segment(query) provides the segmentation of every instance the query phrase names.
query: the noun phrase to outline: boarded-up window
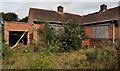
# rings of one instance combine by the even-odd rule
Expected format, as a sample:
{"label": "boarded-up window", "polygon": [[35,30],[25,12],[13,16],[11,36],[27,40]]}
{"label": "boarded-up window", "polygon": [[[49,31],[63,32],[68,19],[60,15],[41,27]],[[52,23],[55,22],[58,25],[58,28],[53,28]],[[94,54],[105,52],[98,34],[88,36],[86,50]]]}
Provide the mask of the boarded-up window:
{"label": "boarded-up window", "polygon": [[108,38],[108,25],[100,25],[96,26],[93,26],[93,34],[92,38],[96,39],[103,38]]}

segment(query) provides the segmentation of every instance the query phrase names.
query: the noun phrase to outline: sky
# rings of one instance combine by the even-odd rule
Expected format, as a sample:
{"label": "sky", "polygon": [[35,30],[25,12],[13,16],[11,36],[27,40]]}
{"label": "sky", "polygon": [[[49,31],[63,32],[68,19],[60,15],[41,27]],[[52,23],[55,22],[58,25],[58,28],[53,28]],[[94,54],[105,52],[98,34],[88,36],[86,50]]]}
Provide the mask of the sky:
{"label": "sky", "polygon": [[119,4],[119,0],[80,0],[82,1],[78,0],[43,0],[45,1],[41,0],[23,0],[25,1],[21,0],[16,0],[18,1],[14,0],[2,0],[0,3],[0,12],[5,12],[5,13],[9,12],[13,12],[17,14],[19,19],[26,17],[24,16],[28,16],[29,10],[31,8],[37,8],[49,10],[57,11],[57,7],[60,5],[62,5],[64,8],[64,12],[69,13],[77,14],[81,15],[85,15],[87,14],[96,12],[100,10],[100,5],[105,4],[106,4],[108,9],[110,8],[117,7]]}

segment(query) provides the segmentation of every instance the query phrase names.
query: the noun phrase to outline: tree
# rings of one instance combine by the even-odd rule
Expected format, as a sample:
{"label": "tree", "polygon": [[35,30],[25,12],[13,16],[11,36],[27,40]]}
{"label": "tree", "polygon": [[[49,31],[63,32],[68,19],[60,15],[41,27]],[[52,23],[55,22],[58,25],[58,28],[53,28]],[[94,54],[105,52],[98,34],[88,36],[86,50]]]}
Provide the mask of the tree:
{"label": "tree", "polygon": [[16,14],[11,12],[5,13],[2,12],[2,17],[4,21],[18,21],[18,15],[16,15]]}
{"label": "tree", "polygon": [[28,22],[28,16],[26,16],[26,17],[21,19],[19,22]]}

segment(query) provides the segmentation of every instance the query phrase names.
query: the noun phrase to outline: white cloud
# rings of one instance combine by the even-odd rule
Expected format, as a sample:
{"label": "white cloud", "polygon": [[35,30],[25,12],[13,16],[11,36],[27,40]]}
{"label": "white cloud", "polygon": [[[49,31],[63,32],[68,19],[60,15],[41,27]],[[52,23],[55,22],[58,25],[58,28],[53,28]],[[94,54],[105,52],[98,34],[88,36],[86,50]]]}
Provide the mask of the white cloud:
{"label": "white cloud", "polygon": [[119,0],[2,0],[2,2],[119,2]]}
{"label": "white cloud", "polygon": [[18,18],[22,18],[28,15],[29,9],[31,7],[35,8],[39,8],[44,9],[57,11],[57,6],[62,5],[64,8],[64,12],[72,13],[76,14],[83,15],[94,12],[99,11],[100,6],[99,8],[99,6],[104,3],[107,4],[108,8],[110,8],[118,6],[118,2],[2,2],[2,6],[0,6],[0,9],[3,9],[1,10],[0,11],[1,13],[1,11],[5,12],[14,12],[20,17]]}

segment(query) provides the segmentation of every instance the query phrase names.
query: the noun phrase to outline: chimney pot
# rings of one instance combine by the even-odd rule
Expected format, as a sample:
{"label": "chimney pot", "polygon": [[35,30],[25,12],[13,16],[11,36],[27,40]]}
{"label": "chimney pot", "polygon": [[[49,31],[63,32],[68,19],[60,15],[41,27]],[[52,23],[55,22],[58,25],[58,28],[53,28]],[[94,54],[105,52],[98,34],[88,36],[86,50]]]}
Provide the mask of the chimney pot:
{"label": "chimney pot", "polygon": [[58,12],[62,12],[63,14],[63,8],[60,4],[60,6],[58,6]]}
{"label": "chimney pot", "polygon": [[107,5],[104,4],[100,6],[100,11],[104,11],[107,10]]}

